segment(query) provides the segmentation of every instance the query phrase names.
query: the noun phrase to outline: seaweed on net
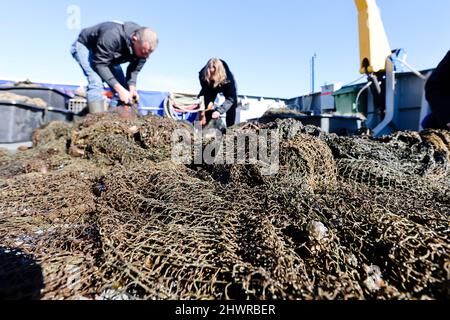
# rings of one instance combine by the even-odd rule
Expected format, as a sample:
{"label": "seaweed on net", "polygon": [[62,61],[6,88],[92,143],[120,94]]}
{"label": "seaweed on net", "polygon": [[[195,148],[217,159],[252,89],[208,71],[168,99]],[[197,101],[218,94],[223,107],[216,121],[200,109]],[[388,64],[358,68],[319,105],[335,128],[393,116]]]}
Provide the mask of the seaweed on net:
{"label": "seaweed on net", "polygon": [[70,164],[70,157],[66,152],[69,135],[70,135],[71,125],[63,122],[53,122],[33,132],[32,138],[33,142],[33,147],[25,152],[21,151],[13,153],[6,154],[0,158],[0,178],[14,177],[15,175],[36,172],[44,174],[49,171],[59,169]]}
{"label": "seaweed on net", "polygon": [[[448,285],[450,270],[449,203],[448,133],[443,131],[425,131],[419,134],[404,132],[377,139],[365,137],[339,137],[291,119],[278,120],[269,123],[240,125],[228,132],[224,139],[268,129],[279,137],[279,170],[267,175],[263,173],[264,162],[243,163],[177,164],[171,161],[172,133],[185,125],[166,119],[153,117],[125,118],[115,114],[91,115],[76,124],[52,124],[35,133],[33,149],[14,154],[2,153],[0,157],[0,246],[20,250],[34,257],[42,268],[44,286],[40,297],[44,299],[346,299],[449,299]],[[250,150],[248,146],[241,150],[224,148],[225,154],[234,158],[239,151],[248,157]]]}
{"label": "seaweed on net", "polygon": [[0,207],[0,240],[3,247],[14,248],[19,248],[35,257],[41,266],[44,280],[44,287],[41,293],[43,299],[72,298],[92,290],[95,257],[98,245],[94,230],[91,224],[91,215],[95,208],[94,198],[89,191],[91,180],[95,173],[86,170],[79,172],[52,172],[44,176],[36,173],[19,176],[7,180],[6,184],[0,188],[0,196],[2,200]]}

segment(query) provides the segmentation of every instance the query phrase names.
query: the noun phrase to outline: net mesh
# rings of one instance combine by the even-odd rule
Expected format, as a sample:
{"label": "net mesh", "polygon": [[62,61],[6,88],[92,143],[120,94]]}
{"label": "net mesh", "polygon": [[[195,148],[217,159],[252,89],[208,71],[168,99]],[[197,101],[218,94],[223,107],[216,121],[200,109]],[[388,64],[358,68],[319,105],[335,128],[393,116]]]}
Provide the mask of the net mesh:
{"label": "net mesh", "polygon": [[[16,269],[35,276],[25,285],[15,280],[0,283],[0,296],[20,298],[65,299],[251,299],[448,299],[450,292],[449,196],[450,176],[448,172],[450,137],[447,131],[402,132],[378,139],[363,137],[339,137],[291,119],[238,126],[228,132],[223,141],[267,129],[279,138],[279,169],[274,175],[265,175],[259,162],[247,164],[195,163],[177,164],[171,160],[171,135],[177,129],[186,127],[181,123],[158,117],[127,118],[112,114],[90,115],[76,124],[52,123],[34,133],[32,149],[15,153],[0,151],[0,279],[19,279],[11,274]],[[223,149],[226,157],[233,157],[237,152],[250,153],[248,146],[241,150],[235,148]],[[38,288],[36,295],[29,287]]]}

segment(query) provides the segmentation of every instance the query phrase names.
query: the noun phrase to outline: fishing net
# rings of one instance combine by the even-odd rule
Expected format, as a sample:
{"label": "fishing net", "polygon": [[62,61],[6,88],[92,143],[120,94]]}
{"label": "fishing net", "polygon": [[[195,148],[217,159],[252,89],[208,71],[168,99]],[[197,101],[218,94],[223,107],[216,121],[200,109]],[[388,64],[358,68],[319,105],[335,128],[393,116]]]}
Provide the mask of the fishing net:
{"label": "fishing net", "polygon": [[3,92],[5,93],[0,93],[0,101],[13,102],[19,102],[43,108],[47,108],[47,103],[43,100],[39,98],[32,98],[25,96],[14,94],[15,93]]}
{"label": "fishing net", "polygon": [[[177,129],[184,129],[195,138],[193,129],[183,123],[156,117],[125,117],[119,114],[90,115],[76,124],[52,123],[34,133],[32,149],[14,153],[0,150],[0,278],[13,279],[0,284],[0,296],[8,298],[75,299],[249,299],[255,300],[292,299],[448,299],[450,295],[449,191],[450,175],[448,171],[450,138],[446,131],[402,132],[378,139],[367,137],[340,137],[291,119],[235,126],[220,139],[204,138],[198,144],[214,161],[196,161],[195,147],[184,141],[188,153],[183,162],[172,161],[173,143],[181,141],[172,135]],[[31,275],[26,283],[18,281],[19,269]],[[256,149],[269,156],[251,160]],[[251,139],[265,134],[266,145]],[[230,143],[246,136],[242,145]],[[227,162],[226,159],[245,160],[240,163]],[[271,154],[276,154],[276,166],[272,162]]]}

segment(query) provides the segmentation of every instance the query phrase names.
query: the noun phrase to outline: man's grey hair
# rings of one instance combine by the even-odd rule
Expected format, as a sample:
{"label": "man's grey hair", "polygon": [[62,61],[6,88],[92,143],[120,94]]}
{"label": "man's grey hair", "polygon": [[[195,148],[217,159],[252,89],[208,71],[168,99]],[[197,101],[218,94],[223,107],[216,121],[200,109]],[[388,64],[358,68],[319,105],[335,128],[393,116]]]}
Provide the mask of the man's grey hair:
{"label": "man's grey hair", "polygon": [[135,34],[140,42],[142,44],[146,42],[150,43],[150,47],[154,50],[156,49],[159,43],[158,35],[157,35],[156,31],[150,28],[140,28],[142,29],[137,30]]}

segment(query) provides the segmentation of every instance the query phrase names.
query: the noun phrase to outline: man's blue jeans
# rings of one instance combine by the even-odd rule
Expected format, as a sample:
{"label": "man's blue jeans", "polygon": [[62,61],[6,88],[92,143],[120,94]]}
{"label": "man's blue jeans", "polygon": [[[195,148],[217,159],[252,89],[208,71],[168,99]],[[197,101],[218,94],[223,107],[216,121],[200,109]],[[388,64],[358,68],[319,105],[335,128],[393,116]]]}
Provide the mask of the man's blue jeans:
{"label": "man's blue jeans", "polygon": [[[84,74],[87,78],[88,82],[87,91],[87,101],[92,102],[99,101],[104,99],[103,93],[104,89],[103,81],[101,77],[94,70],[92,62],[93,60],[93,53],[84,45],[77,41],[72,45],[71,53],[74,58],[79,64],[82,69]],[[124,88],[128,89],[124,73],[120,65],[113,65],[109,67],[111,71],[115,77]]]}

